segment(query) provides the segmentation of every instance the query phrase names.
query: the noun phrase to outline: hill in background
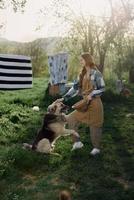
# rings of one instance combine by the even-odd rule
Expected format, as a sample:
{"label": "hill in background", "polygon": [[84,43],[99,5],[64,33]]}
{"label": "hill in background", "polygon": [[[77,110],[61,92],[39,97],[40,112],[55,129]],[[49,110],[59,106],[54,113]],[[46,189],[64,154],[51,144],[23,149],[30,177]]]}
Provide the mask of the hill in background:
{"label": "hill in background", "polygon": [[39,47],[43,49],[46,53],[46,54],[50,54],[54,52],[55,52],[56,47],[58,46],[63,39],[64,38],[58,37],[50,37],[46,38],[40,38],[35,40],[31,42],[27,42],[23,43],[22,42],[10,41],[4,38],[0,38],[0,53],[17,53],[17,50],[19,55],[20,53],[20,49],[29,48],[29,46],[37,46],[37,43]]}

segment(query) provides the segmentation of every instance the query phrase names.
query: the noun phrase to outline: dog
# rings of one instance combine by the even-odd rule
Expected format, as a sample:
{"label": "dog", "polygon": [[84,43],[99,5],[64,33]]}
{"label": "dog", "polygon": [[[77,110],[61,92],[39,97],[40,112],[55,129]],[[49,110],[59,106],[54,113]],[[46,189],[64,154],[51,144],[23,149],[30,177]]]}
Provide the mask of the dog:
{"label": "dog", "polygon": [[47,112],[44,117],[42,126],[40,130],[39,130],[35,139],[32,145],[31,145],[27,143],[23,143],[23,148],[26,149],[30,149],[34,150],[38,152],[45,153],[52,153],[54,150],[55,145],[54,145],[57,139],[62,136],[71,135],[73,140],[73,146],[72,150],[78,149],[83,147],[83,143],[80,141],[80,137],[78,133],[74,130],[70,129],[66,129],[65,127],[67,123],[67,119],[65,113],[67,112],[68,108],[69,107],[62,103],[62,101],[64,99],[58,99],[50,105],[48,107]]}
{"label": "dog", "polygon": [[71,200],[72,198],[71,197],[71,193],[69,191],[65,190],[64,190],[60,192],[59,195],[59,200]]}
{"label": "dog", "polygon": [[132,94],[131,90],[125,87],[124,87],[121,92],[120,94],[128,98],[128,96],[129,98]]}

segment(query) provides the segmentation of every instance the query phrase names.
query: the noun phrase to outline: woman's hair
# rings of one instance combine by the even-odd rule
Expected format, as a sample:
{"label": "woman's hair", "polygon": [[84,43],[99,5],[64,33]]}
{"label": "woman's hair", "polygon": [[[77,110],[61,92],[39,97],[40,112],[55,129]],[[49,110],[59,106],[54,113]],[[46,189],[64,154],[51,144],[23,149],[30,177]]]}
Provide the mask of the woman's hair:
{"label": "woman's hair", "polygon": [[87,52],[84,53],[83,54],[82,52],[81,57],[85,60],[86,66],[90,66],[90,68],[95,68],[95,66],[96,66],[92,55],[91,55]]}
{"label": "woman's hair", "polygon": [[83,53],[82,52],[81,56],[85,61],[86,64],[85,65],[82,69],[79,75],[79,86],[81,89],[82,85],[82,81],[84,76],[86,72],[86,68],[84,67],[88,66],[93,69],[97,69],[96,65],[92,56],[93,55],[91,55],[87,52]]}
{"label": "woman's hair", "polygon": [[60,192],[59,196],[59,200],[71,200],[71,195],[69,191],[65,190],[64,190]]}

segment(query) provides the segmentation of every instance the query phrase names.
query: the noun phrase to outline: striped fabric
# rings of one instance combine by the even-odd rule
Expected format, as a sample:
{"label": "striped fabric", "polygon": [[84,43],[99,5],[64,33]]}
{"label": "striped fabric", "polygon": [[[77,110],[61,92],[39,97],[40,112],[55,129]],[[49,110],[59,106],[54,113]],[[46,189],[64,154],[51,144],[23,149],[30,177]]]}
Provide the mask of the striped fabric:
{"label": "striped fabric", "polygon": [[17,89],[32,88],[32,69],[31,58],[27,56],[19,55],[1,54],[0,55],[0,89]]}

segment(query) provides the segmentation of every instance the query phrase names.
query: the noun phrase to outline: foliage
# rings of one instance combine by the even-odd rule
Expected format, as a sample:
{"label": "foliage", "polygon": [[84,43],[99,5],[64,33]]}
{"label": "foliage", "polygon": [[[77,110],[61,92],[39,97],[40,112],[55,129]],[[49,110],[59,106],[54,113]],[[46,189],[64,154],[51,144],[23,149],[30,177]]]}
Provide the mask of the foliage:
{"label": "foliage", "polygon": [[[133,156],[134,152],[133,145],[134,137],[133,133],[134,129],[133,118],[129,117],[125,117],[127,113],[134,113],[133,106],[134,95],[127,99],[118,95],[111,89],[111,85],[108,83],[108,89],[103,97],[105,113],[105,121],[103,131],[102,148],[102,152],[100,156],[94,158],[89,156],[89,153],[92,147],[89,137],[89,128],[81,124],[79,128],[79,132],[84,145],[83,149],[71,152],[72,143],[69,137],[59,139],[56,144],[56,150],[61,156],[49,155],[44,155],[22,149],[22,143],[27,141],[31,143],[36,134],[36,133],[42,122],[42,118],[47,107],[54,99],[48,96],[46,89],[47,88],[48,80],[36,78],[34,81],[34,85],[33,89],[14,91],[0,91],[0,159],[0,199],[5,200],[37,200],[49,200],[51,199],[58,200],[59,191],[63,189],[67,189],[71,191],[74,200],[86,199],[101,200],[132,200],[134,195],[133,188],[133,176],[134,178],[133,167],[134,161]],[[37,104],[40,108],[40,112],[34,112],[31,107]],[[132,86],[132,90],[134,93],[134,89]],[[69,102],[70,106],[73,102]]]}
{"label": "foliage", "polygon": [[43,48],[43,45],[41,40],[35,40],[35,41],[27,43],[22,44],[20,43],[11,43],[1,42],[0,53],[7,53],[12,54],[23,55],[30,56],[32,61],[33,76],[36,77],[48,77],[49,72],[48,71],[48,63],[47,54]]}
{"label": "foliage", "polygon": [[25,5],[27,1],[28,0],[7,0],[9,1],[4,0],[0,0],[0,9],[3,9],[7,7],[12,6],[12,10],[13,8],[14,12],[18,12],[16,11],[20,10],[23,12],[24,12]]}
{"label": "foliage", "polygon": [[[90,15],[86,16],[82,12],[80,16],[75,14],[75,12],[71,9],[66,1],[55,0],[54,2],[59,2],[59,7],[57,3],[56,15],[60,17],[59,18],[69,23],[71,27],[68,34],[70,38],[72,38],[75,44],[75,40],[76,42],[76,46],[80,46],[81,50],[82,51],[86,52],[88,51],[93,55],[98,57],[98,63],[101,71],[103,72],[104,65],[106,56],[110,46],[114,41],[117,36],[118,36],[121,32],[123,37],[125,36],[124,31],[128,32],[130,22],[133,21],[133,9],[130,1],[124,2],[123,0],[118,3],[114,2],[111,0],[107,1],[109,2],[108,10],[109,8],[109,15],[103,14],[104,15],[98,17]],[[66,10],[66,12],[63,11]]]}
{"label": "foliage", "polygon": [[48,76],[48,65],[46,52],[43,50],[42,46],[41,41],[40,41],[37,40],[33,42],[28,44],[26,48],[25,49],[25,53],[26,55],[30,55],[32,60],[33,74],[34,77],[43,76]]}

